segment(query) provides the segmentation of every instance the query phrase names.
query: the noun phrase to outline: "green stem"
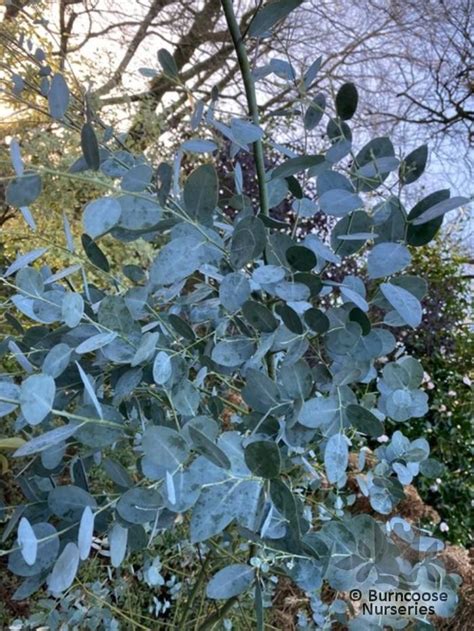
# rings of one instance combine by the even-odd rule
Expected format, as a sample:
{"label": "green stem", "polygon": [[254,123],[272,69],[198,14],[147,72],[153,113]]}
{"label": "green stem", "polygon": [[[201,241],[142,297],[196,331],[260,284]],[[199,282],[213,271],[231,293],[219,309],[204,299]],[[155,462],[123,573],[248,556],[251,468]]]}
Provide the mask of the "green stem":
{"label": "green stem", "polygon": [[[251,70],[246,48],[235,15],[233,8],[232,0],[221,0],[221,2],[227,24],[234,46],[243,80],[249,112],[255,125],[259,125],[259,116],[254,82],[252,77]],[[265,178],[265,166],[264,159],[263,144],[261,140],[257,140],[253,144],[259,192],[260,210],[264,215],[269,216],[269,208],[267,188]]]}
{"label": "green stem", "polygon": [[207,570],[211,559],[211,554],[209,552],[203,564],[199,575],[195,583],[188,600],[186,604],[184,612],[180,620],[179,628],[184,630],[193,604],[196,596],[205,579],[207,574]]}
{"label": "green stem", "polygon": [[229,611],[233,606],[239,600],[237,596],[234,596],[226,601],[226,602],[218,612],[209,616],[199,628],[199,631],[208,631],[212,629]]}

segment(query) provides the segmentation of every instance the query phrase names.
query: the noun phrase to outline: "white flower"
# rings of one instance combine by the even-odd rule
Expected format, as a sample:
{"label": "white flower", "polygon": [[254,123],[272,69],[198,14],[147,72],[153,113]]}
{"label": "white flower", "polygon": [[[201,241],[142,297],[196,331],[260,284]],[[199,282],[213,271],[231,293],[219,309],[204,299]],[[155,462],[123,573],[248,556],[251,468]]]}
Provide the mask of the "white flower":
{"label": "white flower", "polygon": [[447,523],[445,522],[441,522],[439,526],[441,532],[447,532],[449,531],[449,527]]}
{"label": "white flower", "polygon": [[383,434],[377,438],[377,441],[380,443],[385,443],[389,441],[389,437],[387,435]]}
{"label": "white flower", "polygon": [[472,380],[471,380],[468,375],[464,376],[462,380],[465,385],[467,386],[471,386],[472,384]]}

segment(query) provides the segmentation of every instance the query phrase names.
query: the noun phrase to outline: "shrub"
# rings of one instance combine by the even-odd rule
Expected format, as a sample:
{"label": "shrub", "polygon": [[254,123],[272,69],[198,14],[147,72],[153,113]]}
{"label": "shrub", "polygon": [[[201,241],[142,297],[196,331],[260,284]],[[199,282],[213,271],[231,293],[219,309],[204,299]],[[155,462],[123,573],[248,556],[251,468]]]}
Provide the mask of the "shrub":
{"label": "shrub", "polygon": [[[111,129],[102,130],[88,107],[81,131],[82,154],[65,174],[49,166],[24,165],[18,140],[9,145],[15,175],[8,184],[5,198],[31,222],[29,207],[39,197],[44,179],[58,175],[102,188],[103,193],[84,207],[81,250],[65,223],[65,238],[73,265],[55,273],[38,263],[46,252],[39,248],[22,255],[4,271],[3,282],[10,292],[9,305],[34,323],[27,330],[9,314],[17,333],[2,345],[15,356],[19,370],[0,381],[1,416],[16,414],[13,429],[27,439],[15,453],[24,464],[18,478],[24,499],[9,518],[5,534],[16,532],[16,541],[8,552],[9,571],[25,579],[13,597],[23,600],[42,588],[66,606],[78,571],[91,555],[118,570],[129,555],[139,555],[149,571],[147,549],[179,526],[183,542],[215,569],[220,542],[247,546],[247,554],[218,569],[208,581],[205,569],[194,579],[196,591],[204,584],[208,600],[226,601],[199,628],[212,628],[239,599],[254,598],[257,628],[263,629],[266,597],[272,588],[272,575],[284,575],[312,595],[313,618],[317,626],[339,622],[361,630],[400,622],[398,616],[353,612],[347,598],[321,602],[323,584],[338,592],[407,589],[447,593],[447,602],[437,601],[432,612],[449,617],[456,606],[457,576],[446,573],[436,559],[443,543],[396,515],[406,487],[417,475],[436,476],[438,469],[425,438],[407,439],[403,425],[428,412],[422,365],[398,346],[390,329],[421,324],[425,279],[403,273],[412,260],[407,245],[419,246],[433,239],[446,212],[468,201],[439,190],[420,201],[408,214],[393,189],[398,184],[401,193],[423,174],[428,154],[424,145],[399,161],[389,138],[375,138],[355,153],[349,123],[358,105],[355,85],[343,84],[336,96],[334,111],[311,89],[318,61],[296,82],[308,130],[327,117],[328,148],[322,154],[291,156],[266,174],[254,87],[243,42],[228,2],[222,2],[242,70],[251,119],[219,120],[214,103],[206,110],[198,103],[192,126],[203,134],[183,144],[173,165],[153,166],[127,149]],[[329,246],[312,233],[297,241],[298,216],[292,226],[271,217],[269,209],[291,191],[301,217],[315,214],[317,207],[304,196],[305,175],[317,178],[318,209],[337,218]],[[125,246],[142,237],[151,243],[169,235],[147,271],[133,264],[119,271],[111,267],[98,242],[108,234]],[[70,92],[62,73],[48,79],[47,99],[51,116],[60,123],[69,122]],[[229,143],[235,183],[230,200],[224,197],[211,158],[222,135]],[[248,195],[238,159],[253,144],[260,197],[256,209]],[[250,36],[261,37],[292,3],[282,1],[264,7],[251,25]],[[331,270],[345,257],[365,257],[369,282],[354,273],[334,282]],[[184,151],[207,156],[183,182],[179,168]],[[196,592],[190,592],[179,625],[185,629]],[[160,55],[166,74],[175,72],[165,54]],[[89,281],[90,270],[105,280],[100,286]],[[222,209],[230,205],[239,211],[232,219]]]}
{"label": "shrub", "polygon": [[439,512],[444,536],[451,542],[468,546],[472,541],[472,513],[465,508],[471,505],[472,499],[470,476],[472,469],[472,383],[469,376],[474,348],[474,335],[470,326],[469,277],[465,270],[466,256],[449,240],[437,239],[434,244],[414,252],[411,267],[427,279],[429,293],[424,299],[424,326],[415,331],[404,331],[403,342],[408,353],[414,354],[421,360],[426,373],[425,387],[429,397],[429,410],[425,418],[417,419],[410,425],[408,436],[416,437],[421,432],[425,433],[430,443],[431,453],[445,465],[436,480],[424,479],[420,480],[420,489],[425,500]]}

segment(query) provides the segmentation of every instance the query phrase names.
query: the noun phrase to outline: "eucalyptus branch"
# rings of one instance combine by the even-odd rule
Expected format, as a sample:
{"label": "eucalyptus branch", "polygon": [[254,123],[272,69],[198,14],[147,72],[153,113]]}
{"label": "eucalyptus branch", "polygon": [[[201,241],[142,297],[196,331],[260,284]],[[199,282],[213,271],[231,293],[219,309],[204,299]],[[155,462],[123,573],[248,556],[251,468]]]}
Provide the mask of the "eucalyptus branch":
{"label": "eucalyptus branch", "polygon": [[211,554],[209,553],[204,561],[200,572],[196,580],[190,595],[186,603],[184,611],[182,616],[180,620],[179,628],[184,629],[192,609],[193,604],[196,597],[207,575],[208,567],[210,563],[211,559]]}
{"label": "eucalyptus branch", "polygon": [[234,597],[229,598],[219,611],[209,616],[199,628],[199,631],[208,631],[212,629],[219,621],[223,619],[233,606],[235,604],[239,601],[238,597],[234,596]]}
{"label": "eucalyptus branch", "polygon": [[[221,0],[221,2],[226,20],[236,53],[245,89],[246,97],[250,115],[254,124],[259,126],[259,116],[256,98],[255,85],[252,77],[250,63],[248,57],[246,48],[235,15],[232,4],[232,0]],[[268,195],[265,177],[265,167],[263,147],[263,142],[259,139],[253,143],[259,192],[260,210],[264,215],[269,216],[269,208]]]}

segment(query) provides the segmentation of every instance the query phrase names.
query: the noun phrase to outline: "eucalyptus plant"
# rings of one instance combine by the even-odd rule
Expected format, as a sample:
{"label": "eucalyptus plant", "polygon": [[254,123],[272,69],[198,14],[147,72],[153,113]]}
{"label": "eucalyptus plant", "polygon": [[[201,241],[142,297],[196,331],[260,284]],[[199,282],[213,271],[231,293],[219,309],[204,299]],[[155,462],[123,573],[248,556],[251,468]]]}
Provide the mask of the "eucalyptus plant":
{"label": "eucalyptus plant", "polygon": [[[375,137],[358,150],[349,125],[359,98],[353,83],[342,84],[334,102],[314,89],[320,58],[300,76],[289,62],[278,60],[252,73],[245,49],[245,37],[262,38],[300,2],[278,1],[259,9],[243,38],[229,2],[221,2],[242,72],[250,116],[226,120],[217,114],[218,94],[208,106],[198,100],[191,122],[192,137],[180,145],[173,164],[152,165],[98,119],[88,103],[81,131],[81,153],[66,172],[24,163],[18,139],[10,142],[13,175],[5,196],[34,230],[34,213],[29,208],[41,194],[43,178],[60,176],[90,182],[103,192],[84,207],[82,244],[75,243],[65,218],[65,248],[72,264],[57,272],[40,263],[47,247],[21,254],[1,275],[8,290],[8,317],[18,333],[2,341],[2,350],[15,356],[19,370],[0,379],[0,415],[12,419],[15,431],[26,440],[15,453],[22,465],[18,478],[24,498],[9,518],[3,538],[17,534],[7,559],[10,571],[24,579],[14,598],[25,599],[41,588],[58,597],[73,584],[80,565],[94,552],[93,541],[109,548],[106,560],[116,569],[179,523],[185,525],[188,541],[207,556],[211,542],[225,538],[250,544],[248,561],[224,566],[206,585],[208,599],[226,600],[222,612],[246,594],[254,598],[258,629],[264,626],[263,594],[270,572],[283,574],[318,601],[324,584],[339,593],[357,589],[447,591],[450,599],[436,604],[436,614],[449,617],[455,609],[458,580],[437,559],[443,543],[396,515],[405,487],[419,474],[436,477],[438,469],[425,438],[407,439],[402,425],[428,412],[422,366],[397,343],[392,330],[421,325],[421,299],[428,289],[423,278],[403,273],[411,259],[409,246],[426,245],[439,230],[445,213],[469,201],[439,189],[406,211],[406,188],[422,175],[427,161],[426,145],[400,159],[388,137]],[[294,85],[294,98],[284,109],[287,117],[302,117],[307,134],[325,123],[327,146],[318,154],[297,153],[273,140],[259,123],[254,81],[274,71]],[[72,125],[73,96],[63,74],[53,72],[42,55],[36,55],[42,96],[57,124]],[[108,234],[127,246],[139,239],[164,242],[148,270],[132,265],[112,270],[100,242]],[[336,620],[355,630],[405,625],[399,617],[370,617],[353,611],[346,597],[326,604],[314,620],[319,629]],[[298,220],[322,212],[335,219],[329,244],[313,233],[298,239]],[[224,194],[212,159],[219,145],[229,147],[235,190]],[[250,150],[255,157],[260,196],[256,202],[248,197],[239,157]],[[334,283],[331,273],[345,257],[356,257],[359,273]],[[271,218],[271,208],[290,195],[297,213],[285,223]],[[180,82],[172,56],[160,50],[162,72]],[[266,170],[265,145],[280,154],[278,167]],[[181,171],[183,156],[191,156],[198,165],[186,178]],[[104,470],[100,488],[89,472],[98,467]],[[89,271],[102,276],[103,284],[91,284]],[[26,83],[15,74],[15,89],[21,93]],[[122,452],[129,454],[127,467],[119,461]]]}

